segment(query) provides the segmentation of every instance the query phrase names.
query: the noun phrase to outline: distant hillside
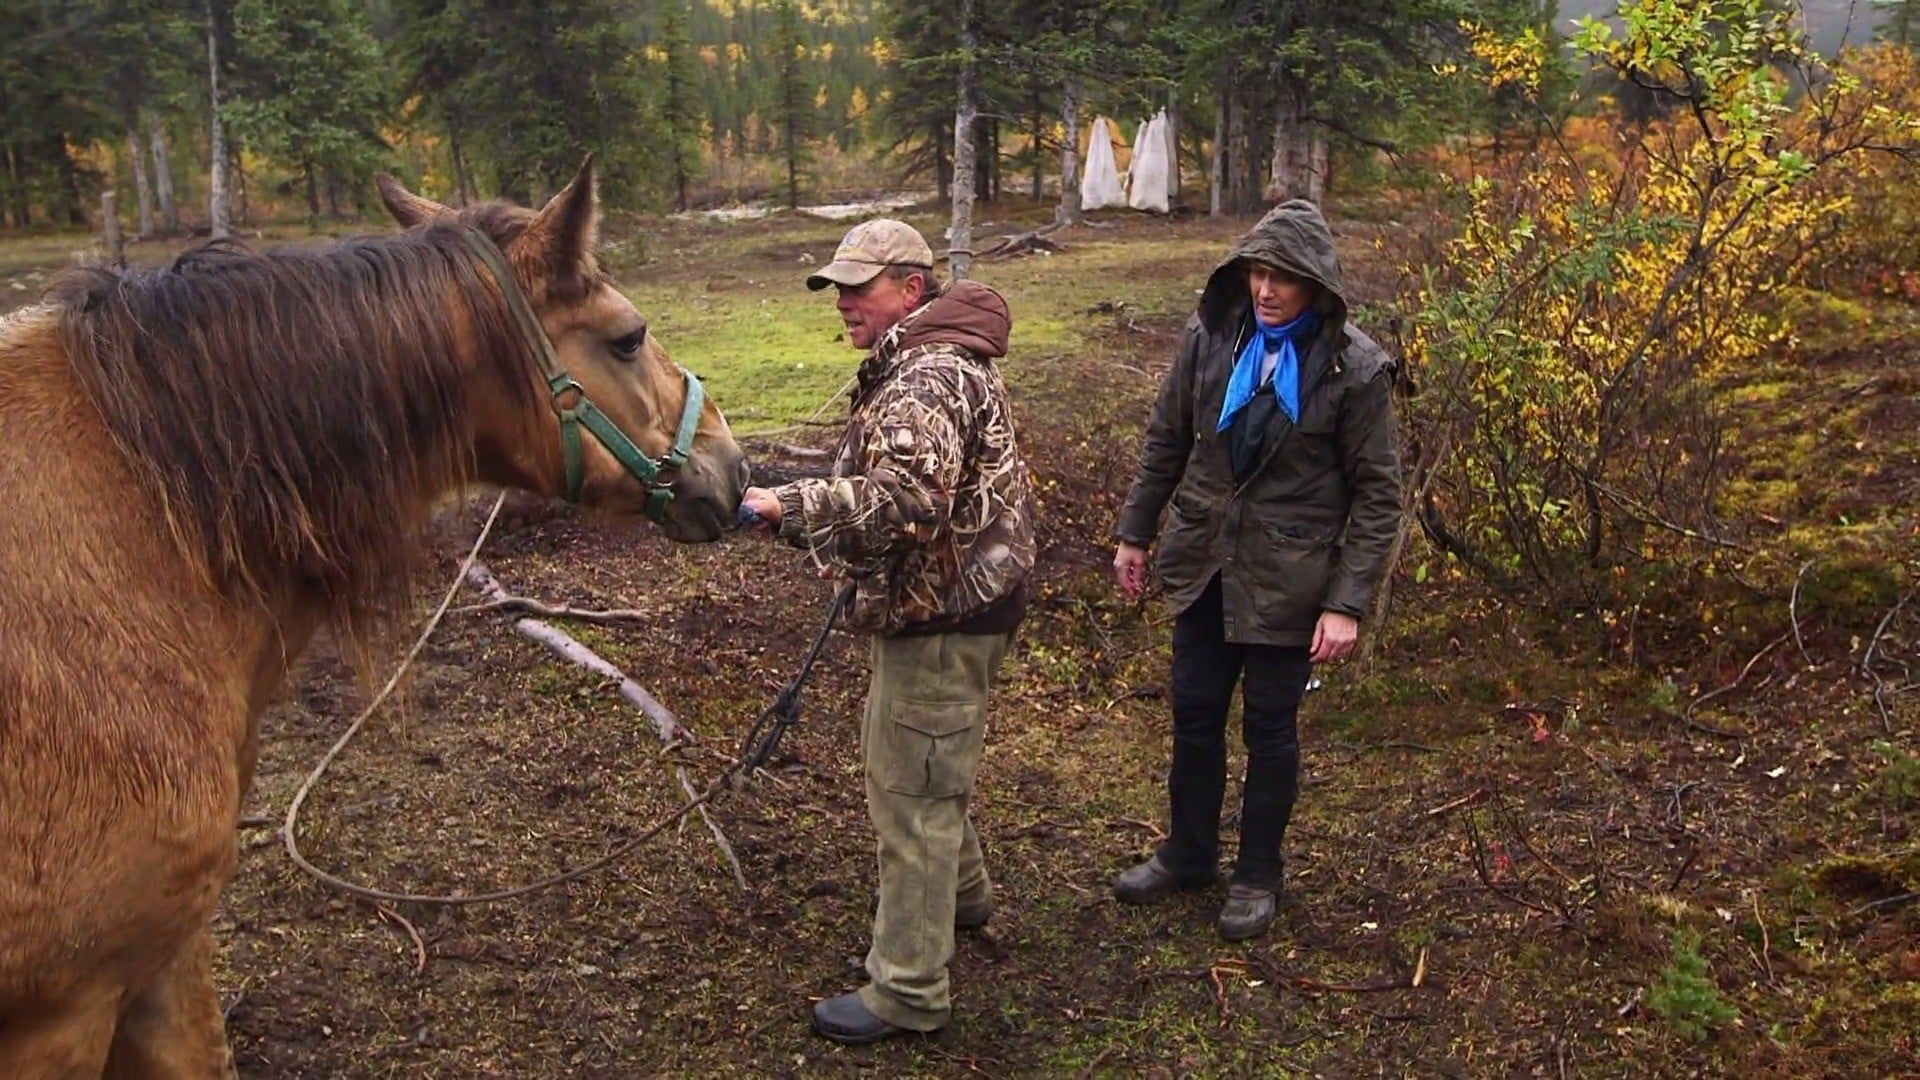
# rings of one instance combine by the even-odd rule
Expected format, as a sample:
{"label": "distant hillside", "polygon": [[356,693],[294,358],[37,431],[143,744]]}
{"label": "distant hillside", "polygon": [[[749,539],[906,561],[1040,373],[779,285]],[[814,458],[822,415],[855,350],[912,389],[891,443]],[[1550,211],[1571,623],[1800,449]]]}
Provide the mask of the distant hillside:
{"label": "distant hillside", "polygon": [[[1806,13],[1813,43],[1821,52],[1831,54],[1844,42],[1857,45],[1869,41],[1883,14],[1867,0],[1804,0],[1802,5]],[[1573,20],[1585,15],[1607,15],[1617,10],[1618,0],[1559,0],[1563,17],[1559,28],[1564,32]]]}

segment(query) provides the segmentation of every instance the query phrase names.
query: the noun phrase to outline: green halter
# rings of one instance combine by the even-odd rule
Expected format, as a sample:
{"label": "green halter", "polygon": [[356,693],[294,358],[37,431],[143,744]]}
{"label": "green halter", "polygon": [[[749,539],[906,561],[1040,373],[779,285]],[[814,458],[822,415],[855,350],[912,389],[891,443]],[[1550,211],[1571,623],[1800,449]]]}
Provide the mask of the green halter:
{"label": "green halter", "polygon": [[[704,388],[694,373],[681,368],[687,391],[674,444],[657,462],[643,453],[629,437],[590,401],[583,387],[562,368],[552,346],[497,246],[480,231],[467,227],[463,237],[494,276],[522,334],[539,357],[550,392],[550,402],[560,423],[565,473],[564,499],[570,503],[578,502],[584,477],[584,463],[579,427],[583,427],[649,491],[645,512],[654,522],[663,522],[667,506],[674,497],[671,487],[677,472],[688,460],[704,404]],[[562,405],[563,396],[574,395],[573,405]],[[659,478],[663,471],[671,474],[664,483]]]}

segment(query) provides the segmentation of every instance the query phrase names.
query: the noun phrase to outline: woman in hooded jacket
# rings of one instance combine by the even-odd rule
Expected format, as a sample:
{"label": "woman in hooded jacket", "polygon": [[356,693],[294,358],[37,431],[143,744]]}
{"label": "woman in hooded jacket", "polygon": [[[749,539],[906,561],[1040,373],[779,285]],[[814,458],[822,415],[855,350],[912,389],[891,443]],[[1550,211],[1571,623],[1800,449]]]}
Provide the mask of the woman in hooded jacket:
{"label": "woman in hooded jacket", "polygon": [[1282,842],[1298,789],[1299,761],[1296,714],[1314,663],[1342,663],[1350,653],[1400,522],[1401,487],[1391,393],[1394,364],[1373,340],[1350,323],[1331,233],[1315,205],[1295,199],[1275,208],[1237,242],[1210,276],[1175,363],[1160,387],[1131,490],[1116,525],[1115,578],[1129,597],[1144,591],[1150,557],[1176,616],[1170,686],[1173,727],[1169,837],[1148,860],[1119,874],[1113,889],[1123,902],[1150,903],[1218,879],[1219,822],[1226,782],[1226,723],[1233,690],[1241,687],[1246,760],[1238,853],[1218,929],[1232,941],[1266,932],[1283,893]]}

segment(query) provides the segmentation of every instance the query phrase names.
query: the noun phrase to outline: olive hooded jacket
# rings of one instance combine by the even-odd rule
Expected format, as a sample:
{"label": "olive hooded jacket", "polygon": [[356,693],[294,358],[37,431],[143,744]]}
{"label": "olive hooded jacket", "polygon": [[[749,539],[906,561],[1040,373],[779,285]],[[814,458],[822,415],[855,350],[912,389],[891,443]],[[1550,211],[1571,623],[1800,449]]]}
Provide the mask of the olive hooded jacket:
{"label": "olive hooded jacket", "polygon": [[[1120,539],[1157,549],[1154,564],[1176,611],[1186,610],[1218,573],[1222,580],[1225,635],[1233,643],[1308,646],[1321,611],[1364,617],[1401,520],[1401,485],[1391,393],[1394,364],[1373,340],[1350,324],[1331,232],[1315,205],[1298,199],[1279,205],[1238,241],[1209,278],[1177,359],[1159,389],[1135,479],[1114,531]],[[1230,374],[1253,328],[1246,269],[1251,261],[1267,264],[1319,283],[1320,329],[1302,353],[1298,423],[1274,412],[1258,461],[1244,477],[1235,477],[1229,431],[1216,431]]]}

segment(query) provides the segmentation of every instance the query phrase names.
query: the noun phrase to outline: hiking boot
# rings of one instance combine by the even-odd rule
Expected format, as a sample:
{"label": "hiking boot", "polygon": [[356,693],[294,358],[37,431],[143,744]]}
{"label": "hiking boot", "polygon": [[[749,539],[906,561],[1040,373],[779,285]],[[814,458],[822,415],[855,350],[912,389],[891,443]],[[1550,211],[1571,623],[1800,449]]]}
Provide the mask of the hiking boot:
{"label": "hiking boot", "polygon": [[1133,904],[1149,904],[1159,902],[1182,890],[1197,888],[1210,884],[1214,879],[1211,875],[1195,878],[1180,878],[1163,865],[1157,854],[1148,860],[1123,872],[1115,878],[1112,886],[1115,896],[1122,901]]}
{"label": "hiking boot", "polygon": [[1219,913],[1218,926],[1221,934],[1227,941],[1242,941],[1264,934],[1274,921],[1277,904],[1277,895],[1274,891],[1236,883],[1230,886],[1227,900]]}
{"label": "hiking boot", "polygon": [[913,1032],[909,1029],[896,1026],[873,1014],[860,999],[858,992],[851,992],[817,1002],[812,1009],[812,1029],[829,1040],[847,1045],[862,1045]]}
{"label": "hiking boot", "polygon": [[961,903],[956,906],[954,924],[956,930],[965,931],[981,930],[991,918],[995,909],[992,899],[988,899],[977,903]]}

